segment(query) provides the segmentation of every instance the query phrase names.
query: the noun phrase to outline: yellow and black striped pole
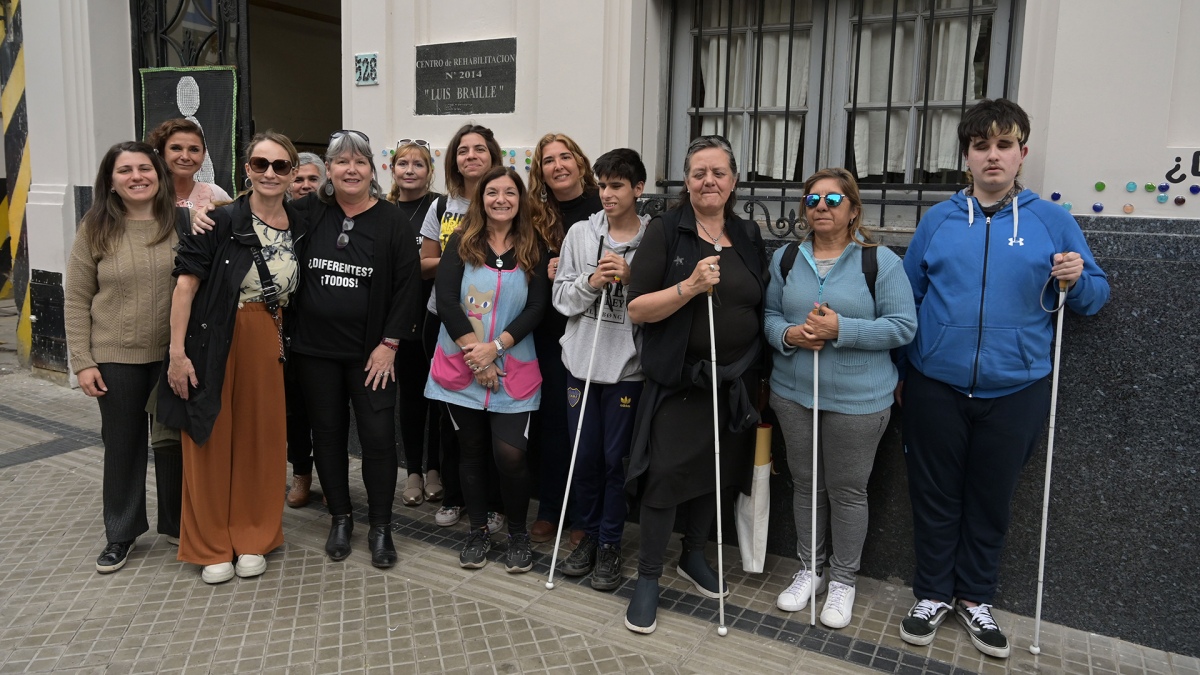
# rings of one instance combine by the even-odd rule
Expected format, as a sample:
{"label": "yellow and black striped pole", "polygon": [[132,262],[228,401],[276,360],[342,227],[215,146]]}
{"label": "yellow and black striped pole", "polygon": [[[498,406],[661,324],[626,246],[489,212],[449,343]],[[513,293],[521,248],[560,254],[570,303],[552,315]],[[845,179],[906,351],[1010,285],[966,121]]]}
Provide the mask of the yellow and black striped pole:
{"label": "yellow and black striped pole", "polygon": [[21,0],[0,0],[3,5],[4,20],[0,37],[0,117],[4,132],[6,192],[0,206],[0,253],[5,258],[0,264],[0,298],[12,295],[19,310],[17,334],[19,356],[22,363],[29,363],[32,337],[30,318],[29,278],[30,273],[26,223],[26,204],[31,181],[30,152],[28,145],[28,121],[25,92],[26,88],[21,13]]}

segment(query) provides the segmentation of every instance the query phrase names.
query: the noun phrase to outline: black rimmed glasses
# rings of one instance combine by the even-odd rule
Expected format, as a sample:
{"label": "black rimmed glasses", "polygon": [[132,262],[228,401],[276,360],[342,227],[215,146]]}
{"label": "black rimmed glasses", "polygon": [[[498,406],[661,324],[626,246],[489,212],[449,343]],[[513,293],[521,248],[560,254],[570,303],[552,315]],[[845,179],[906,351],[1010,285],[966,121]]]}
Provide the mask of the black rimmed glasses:
{"label": "black rimmed glasses", "polygon": [[250,157],[249,163],[250,169],[256,173],[265,173],[269,167],[278,175],[283,176],[291,173],[293,169],[293,165],[291,161],[286,159],[269,160],[263,157]]}
{"label": "black rimmed glasses", "polygon": [[345,249],[348,245],[350,241],[349,232],[353,230],[355,223],[354,219],[349,217],[345,217],[342,223],[342,231],[338,236],[336,242],[336,248],[339,250]]}
{"label": "black rimmed glasses", "polygon": [[369,147],[370,143],[368,136],[361,131],[353,130],[340,130],[333,132],[330,136],[330,144],[332,144],[338,140],[346,136],[352,136],[359,139]]}
{"label": "black rimmed glasses", "polygon": [[[845,199],[845,195],[834,193],[829,193],[823,197],[826,205],[830,208],[835,208],[842,204]],[[802,197],[802,201],[805,207],[810,208],[816,208],[822,199],[822,196],[817,194],[807,194]]]}

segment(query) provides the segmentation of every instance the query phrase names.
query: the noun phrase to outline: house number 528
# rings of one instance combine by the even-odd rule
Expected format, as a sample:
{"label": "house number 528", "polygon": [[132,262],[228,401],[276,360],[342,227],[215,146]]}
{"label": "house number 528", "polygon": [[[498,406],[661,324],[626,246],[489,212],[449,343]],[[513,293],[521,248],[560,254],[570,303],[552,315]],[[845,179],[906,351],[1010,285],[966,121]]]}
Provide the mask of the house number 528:
{"label": "house number 528", "polygon": [[358,86],[373,85],[378,85],[378,53],[364,53],[362,54],[355,54],[355,84]]}

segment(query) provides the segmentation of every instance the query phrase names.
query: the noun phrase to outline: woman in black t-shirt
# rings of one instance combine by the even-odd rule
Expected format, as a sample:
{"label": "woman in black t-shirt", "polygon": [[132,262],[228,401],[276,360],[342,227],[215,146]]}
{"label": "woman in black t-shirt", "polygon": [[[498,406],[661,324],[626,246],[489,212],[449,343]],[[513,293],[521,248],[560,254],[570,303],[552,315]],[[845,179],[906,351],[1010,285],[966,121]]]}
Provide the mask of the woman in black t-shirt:
{"label": "woman in black t-shirt", "polygon": [[396,397],[387,382],[396,380],[394,362],[398,348],[415,349],[421,299],[418,251],[397,207],[384,200],[375,177],[371,147],[365,133],[341,130],[331,136],[327,154],[327,180],[317,193],[300,200],[296,206],[307,211],[312,229],[302,253],[301,287],[291,348],[312,429],[315,460],[332,519],[325,550],[332,560],[344,560],[349,554],[353,520],[348,481],[348,403],[353,405],[362,452],[362,474],[368,497],[368,545],[374,567],[390,568],[397,559],[390,528],[397,475],[394,409]]}

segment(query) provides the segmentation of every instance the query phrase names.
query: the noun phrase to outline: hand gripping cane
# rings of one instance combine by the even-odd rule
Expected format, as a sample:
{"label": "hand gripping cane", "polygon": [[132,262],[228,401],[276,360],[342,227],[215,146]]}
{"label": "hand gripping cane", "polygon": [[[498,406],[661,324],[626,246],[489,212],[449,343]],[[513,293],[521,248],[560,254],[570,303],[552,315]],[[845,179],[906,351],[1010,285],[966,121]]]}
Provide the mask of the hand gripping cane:
{"label": "hand gripping cane", "polygon": [[718,585],[719,615],[718,635],[724,637],[729,633],[725,623],[724,603],[725,591],[723,557],[723,535],[721,501],[721,480],[719,427],[718,416],[718,387],[713,302],[713,289],[711,285],[707,292],[708,318],[710,345],[711,374],[713,398],[713,408],[712,412],[714,441],[714,459],[716,488],[715,492],[716,506],[718,574]]}
{"label": "hand gripping cane", "polygon": [[592,376],[600,326],[602,322],[601,313],[606,304],[608,289],[608,283],[603,288],[598,306],[592,346],[588,362],[588,368],[580,404],[580,409],[565,490],[557,530],[548,579],[544,586],[548,589],[554,589],[554,584],[553,580],[562,531],[565,518],[584,418]]}
{"label": "hand gripping cane", "polygon": [[1055,439],[1055,424],[1060,367],[1060,359],[1065,308],[1065,300],[1068,284],[1066,280],[1058,280],[1058,302],[1055,312],[1057,313],[1052,381],[1051,401],[1048,430],[1048,441],[1044,483],[1042,516],[1041,521],[1040,544],[1037,584],[1037,598],[1035,614],[1035,629],[1032,643],[1029,648],[1032,655],[1040,655],[1040,629],[1044,583],[1044,573],[1046,549],[1046,539],[1054,443]]}

